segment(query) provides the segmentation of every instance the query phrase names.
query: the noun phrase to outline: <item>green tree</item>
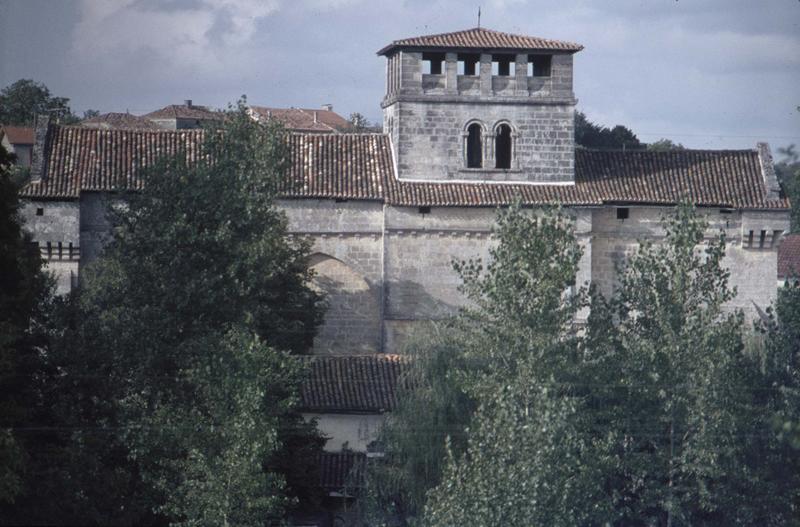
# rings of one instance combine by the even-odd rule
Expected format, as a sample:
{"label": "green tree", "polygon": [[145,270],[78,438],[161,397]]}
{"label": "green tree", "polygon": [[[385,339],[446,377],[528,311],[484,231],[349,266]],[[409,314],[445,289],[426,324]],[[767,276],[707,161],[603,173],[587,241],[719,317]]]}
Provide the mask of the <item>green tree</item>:
{"label": "green tree", "polygon": [[388,417],[378,440],[384,447],[385,457],[368,464],[367,493],[363,498],[371,525],[394,524],[398,522],[404,525],[411,523],[421,515],[429,490],[439,484],[448,451],[461,452],[465,447],[465,432],[475,408],[474,401],[465,391],[460,373],[464,371],[463,347],[449,323],[444,322],[419,331],[404,345],[403,353],[409,357],[407,369],[398,388],[397,405]]}
{"label": "green tree", "polygon": [[800,158],[793,143],[785,147],[778,148],[777,153],[781,156],[781,160],[775,164],[775,171],[784,193],[790,200],[792,204],[791,221],[791,228],[792,232],[800,232]]}
{"label": "green tree", "polygon": [[583,112],[577,111],[575,114],[575,140],[576,144],[582,147],[594,149],[609,149],[630,150],[645,149],[646,145],[640,142],[634,133],[628,128],[621,125],[617,125],[611,129],[594,123],[588,120]]}
{"label": "green tree", "polygon": [[190,162],[183,154],[162,161],[143,173],[144,189],[124,195],[126,205],[113,207],[114,236],[100,260],[89,270],[79,298],[80,320],[87,321],[81,328],[113,392],[121,440],[145,482],[159,495],[142,497],[175,524],[208,525],[249,525],[284,512],[301,485],[311,485],[300,477],[287,478],[276,469],[287,455],[283,438],[292,438],[295,448],[320,446],[322,439],[294,412],[302,369],[299,360],[289,354],[307,352],[322,316],[319,296],[308,287],[307,244],[286,239],[286,218],[273,204],[277,186],[287,167],[287,143],[278,127],[252,122],[242,105],[228,117],[221,131],[207,131],[202,150],[207,161]]}
{"label": "green tree", "polygon": [[36,382],[43,369],[41,350],[44,335],[41,329],[52,293],[51,281],[42,268],[43,262],[29,235],[23,231],[22,221],[18,213],[20,206],[17,184],[12,180],[12,156],[0,146],[0,514],[15,502],[20,495],[25,495],[35,483],[26,478],[32,439],[25,431],[40,418],[42,407]]}
{"label": "green tree", "polygon": [[70,110],[68,98],[52,96],[48,88],[42,83],[36,82],[30,79],[21,79],[0,90],[0,123],[12,125],[29,126],[34,125],[34,119],[37,114],[50,115],[63,122],[69,124],[77,120]]}
{"label": "green tree", "polygon": [[651,143],[647,144],[647,150],[654,151],[665,151],[680,150],[684,150],[685,148],[682,144],[673,142],[669,139],[663,138]]}
{"label": "green tree", "polygon": [[686,203],[664,220],[665,240],[661,243],[642,242],[637,252],[621,267],[618,291],[609,302],[591,290],[591,314],[580,338],[567,329],[582,299],[565,294],[575,270],[575,242],[567,230],[549,236],[550,249],[530,250],[537,239],[549,237],[534,226],[519,230],[519,236],[502,236],[483,279],[479,265],[463,276],[476,308],[465,353],[478,359],[465,375],[476,380],[468,386],[479,405],[469,426],[466,452],[450,454],[440,484],[430,493],[425,520],[430,525],[790,525],[797,516],[798,470],[791,439],[798,404],[795,311],[793,302],[779,301],[780,323],[772,321],[763,354],[750,353],[744,348],[744,314],[723,308],[736,294],[728,285],[729,273],[722,265],[725,249],[724,233],[707,240],[707,223]]}

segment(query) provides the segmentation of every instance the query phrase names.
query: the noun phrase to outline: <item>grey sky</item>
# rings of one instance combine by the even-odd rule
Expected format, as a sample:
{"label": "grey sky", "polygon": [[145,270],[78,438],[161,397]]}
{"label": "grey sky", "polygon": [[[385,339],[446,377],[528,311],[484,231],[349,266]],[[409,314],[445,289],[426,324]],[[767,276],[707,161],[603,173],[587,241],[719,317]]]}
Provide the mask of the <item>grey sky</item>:
{"label": "grey sky", "polygon": [[198,104],[223,107],[245,93],[252,104],[312,107],[331,102],[339,113],[361,112],[374,122],[381,118],[380,103],[384,88],[384,62],[375,52],[393,39],[475,27],[478,4],[482,4],[482,26],[497,30],[579,42],[586,48],[575,56],[575,90],[580,107],[595,123],[628,125],[646,142],[665,136],[694,148],[751,148],[757,140],[768,140],[774,147],[800,142],[800,0],[478,0],[466,2],[447,0],[139,0],[0,0],[0,87],[24,77],[44,82],[54,94],[69,97],[76,113],[88,108],[141,114],[191,97]]}

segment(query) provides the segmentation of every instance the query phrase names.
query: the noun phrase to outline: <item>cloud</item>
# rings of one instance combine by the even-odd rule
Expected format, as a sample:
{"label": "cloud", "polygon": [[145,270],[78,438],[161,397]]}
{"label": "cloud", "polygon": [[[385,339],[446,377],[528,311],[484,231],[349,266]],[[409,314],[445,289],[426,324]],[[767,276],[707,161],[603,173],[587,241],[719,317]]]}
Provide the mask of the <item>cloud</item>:
{"label": "cloud", "polygon": [[275,12],[279,8],[278,0],[170,0],[166,1],[144,0],[111,0],[100,2],[93,0],[82,0],[79,12],[79,21],[73,32],[72,50],[76,57],[89,62],[100,62],[115,58],[124,61],[131,56],[144,55],[157,62],[159,66],[180,70],[211,69],[218,67],[238,48],[246,44],[256,32],[257,22]]}

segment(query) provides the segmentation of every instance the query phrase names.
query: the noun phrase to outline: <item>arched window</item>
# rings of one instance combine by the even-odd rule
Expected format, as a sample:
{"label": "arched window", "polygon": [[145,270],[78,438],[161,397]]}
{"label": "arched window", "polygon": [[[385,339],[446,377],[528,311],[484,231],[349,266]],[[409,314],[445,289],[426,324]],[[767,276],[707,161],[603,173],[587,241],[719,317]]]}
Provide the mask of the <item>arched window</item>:
{"label": "arched window", "polygon": [[511,169],[512,147],[511,127],[507,124],[502,124],[496,129],[495,146],[495,152],[496,168],[501,169]]}
{"label": "arched window", "polygon": [[466,146],[467,168],[482,168],[482,130],[480,124],[474,123],[467,128],[468,133],[467,137]]}

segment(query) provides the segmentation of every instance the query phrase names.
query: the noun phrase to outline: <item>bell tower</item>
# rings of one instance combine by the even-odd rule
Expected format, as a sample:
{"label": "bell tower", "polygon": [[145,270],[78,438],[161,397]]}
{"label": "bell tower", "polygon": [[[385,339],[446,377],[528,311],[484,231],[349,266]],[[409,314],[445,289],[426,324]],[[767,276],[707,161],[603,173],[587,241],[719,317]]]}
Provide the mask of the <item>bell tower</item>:
{"label": "bell tower", "polygon": [[573,54],[583,49],[577,44],[475,28],[469,30],[397,40],[377,52],[386,58],[386,93],[382,103],[385,133],[390,134],[399,179],[451,181],[505,181],[521,183],[574,183],[574,112],[576,101],[573,91]]}

